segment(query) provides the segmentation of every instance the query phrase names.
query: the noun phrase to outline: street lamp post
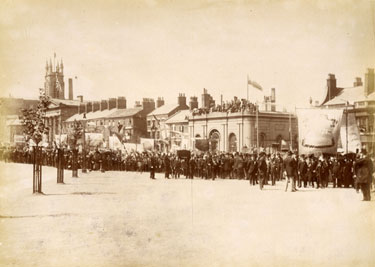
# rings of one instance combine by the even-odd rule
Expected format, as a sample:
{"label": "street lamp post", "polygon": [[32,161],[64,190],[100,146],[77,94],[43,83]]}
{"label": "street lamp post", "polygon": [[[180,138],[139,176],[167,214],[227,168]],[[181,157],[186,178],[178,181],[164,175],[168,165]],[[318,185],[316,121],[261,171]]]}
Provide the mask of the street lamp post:
{"label": "street lamp post", "polygon": [[83,156],[82,167],[82,173],[87,173],[86,164],[86,139],[85,135],[86,121],[86,113],[83,113],[83,147],[82,152]]}

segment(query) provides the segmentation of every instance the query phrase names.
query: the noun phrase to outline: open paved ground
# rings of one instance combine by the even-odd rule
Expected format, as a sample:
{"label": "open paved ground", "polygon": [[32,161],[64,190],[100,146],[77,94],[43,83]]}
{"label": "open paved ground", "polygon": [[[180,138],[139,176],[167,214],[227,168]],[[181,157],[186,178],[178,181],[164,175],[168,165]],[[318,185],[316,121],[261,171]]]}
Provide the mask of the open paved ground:
{"label": "open paved ground", "polygon": [[165,180],[159,173],[156,180],[150,180],[146,174],[115,172],[80,174],[80,178],[71,178],[71,171],[65,171],[65,185],[56,185],[56,169],[47,167],[43,169],[43,195],[32,195],[31,165],[0,163],[1,176],[0,201],[0,265],[7,266],[199,266],[375,266],[375,202],[361,202],[362,196],[351,189],[303,189],[295,193],[285,193],[281,183],[274,187],[269,186],[263,191],[249,185],[246,181],[234,180]]}

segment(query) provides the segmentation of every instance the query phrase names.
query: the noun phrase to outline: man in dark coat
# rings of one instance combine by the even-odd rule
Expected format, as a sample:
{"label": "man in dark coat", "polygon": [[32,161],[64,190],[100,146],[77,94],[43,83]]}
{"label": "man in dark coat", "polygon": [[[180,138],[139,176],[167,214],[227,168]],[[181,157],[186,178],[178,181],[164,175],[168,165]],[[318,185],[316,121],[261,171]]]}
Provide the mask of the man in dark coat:
{"label": "man in dark coat", "polygon": [[248,176],[249,174],[250,180],[249,178],[250,185],[255,185],[256,183],[257,163],[254,155],[252,155],[247,167],[248,171]]}
{"label": "man in dark coat", "polygon": [[297,171],[297,163],[294,157],[293,158],[293,154],[290,150],[285,160],[283,162],[284,175],[286,176],[286,187],[285,191],[287,191],[288,187],[288,184],[291,183],[291,192],[295,192],[296,191],[295,178]]}
{"label": "man in dark coat", "polygon": [[165,178],[170,179],[169,177],[171,170],[171,165],[170,160],[168,155],[165,155],[164,158],[164,162],[165,174]]}
{"label": "man in dark coat", "polygon": [[370,201],[371,199],[370,188],[372,182],[373,176],[372,178],[373,170],[373,164],[371,160],[367,155],[366,151],[363,150],[359,158],[355,161],[354,168],[354,177],[356,181],[357,186],[361,189],[363,196],[363,201]]}
{"label": "man in dark coat", "polygon": [[333,159],[332,168],[332,174],[333,186],[335,189],[336,185],[337,187],[341,187],[341,164],[340,160],[336,157]]}
{"label": "man in dark coat", "polygon": [[257,161],[258,173],[258,177],[260,188],[262,191],[265,182],[267,171],[266,155],[265,152],[261,152],[258,160]]}
{"label": "man in dark coat", "polygon": [[298,187],[301,187],[303,182],[304,189],[305,188],[307,187],[307,179],[306,175],[307,169],[307,165],[306,160],[304,155],[301,155],[300,160],[298,163]]}
{"label": "man in dark coat", "polygon": [[150,179],[155,179],[155,174],[156,164],[156,160],[154,156],[155,155],[150,155],[149,163],[150,175]]}

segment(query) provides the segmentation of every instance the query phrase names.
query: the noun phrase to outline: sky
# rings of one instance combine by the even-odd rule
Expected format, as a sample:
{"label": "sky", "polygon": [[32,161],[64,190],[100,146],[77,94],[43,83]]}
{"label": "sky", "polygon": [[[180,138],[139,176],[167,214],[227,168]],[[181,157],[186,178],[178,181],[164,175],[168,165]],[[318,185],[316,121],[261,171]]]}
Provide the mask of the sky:
{"label": "sky", "polygon": [[36,98],[44,82],[46,60],[53,59],[55,52],[58,60],[63,59],[67,97],[68,78],[73,77],[74,96],[83,95],[85,100],[97,100],[120,96],[126,96],[129,108],[144,97],[164,97],[166,103],[177,103],[177,95],[184,92],[187,97],[198,96],[199,102],[204,87],[219,103],[221,93],[225,101],[236,97],[247,98],[247,76],[264,87],[263,93],[249,87],[250,100],[261,100],[262,94],[269,95],[271,88],[276,88],[276,101],[281,106],[303,106],[308,104],[310,97],[321,102],[325,95],[328,73],[336,74],[338,87],[351,87],[355,77],[364,77],[367,68],[375,68],[375,0],[311,1],[166,1],[73,0],[37,0],[19,1],[1,0],[0,5],[0,96]]}

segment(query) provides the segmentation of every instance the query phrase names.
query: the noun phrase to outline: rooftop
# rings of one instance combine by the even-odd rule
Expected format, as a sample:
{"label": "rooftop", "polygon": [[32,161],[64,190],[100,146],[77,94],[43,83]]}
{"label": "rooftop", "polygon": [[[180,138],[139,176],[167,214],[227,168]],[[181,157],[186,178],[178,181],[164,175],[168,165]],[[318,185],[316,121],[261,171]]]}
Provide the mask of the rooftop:
{"label": "rooftop", "polygon": [[143,108],[141,107],[135,107],[137,108],[122,109],[118,109],[114,112],[108,115],[109,118],[126,117],[134,116],[135,115],[143,110]]}
{"label": "rooftop", "polygon": [[167,124],[180,123],[188,122],[188,119],[191,114],[191,111],[189,110],[181,110],[166,120],[166,122]]}
{"label": "rooftop", "polygon": [[149,112],[148,116],[153,115],[162,115],[167,114],[174,110],[175,109],[180,105],[176,104],[164,104],[164,105],[158,108],[157,108],[150,113]]}
{"label": "rooftop", "polygon": [[57,99],[53,98],[52,100],[51,98],[51,102],[54,104],[58,104],[56,105],[62,104],[70,106],[77,106],[77,107],[79,106],[81,102],[79,100],[75,100],[61,99]]}
{"label": "rooftop", "polygon": [[337,96],[323,104],[326,105],[339,105],[346,104],[347,100],[350,103],[365,101],[375,100],[375,92],[372,93],[365,97],[364,86],[358,86],[356,87],[352,87],[344,88],[339,92]]}

